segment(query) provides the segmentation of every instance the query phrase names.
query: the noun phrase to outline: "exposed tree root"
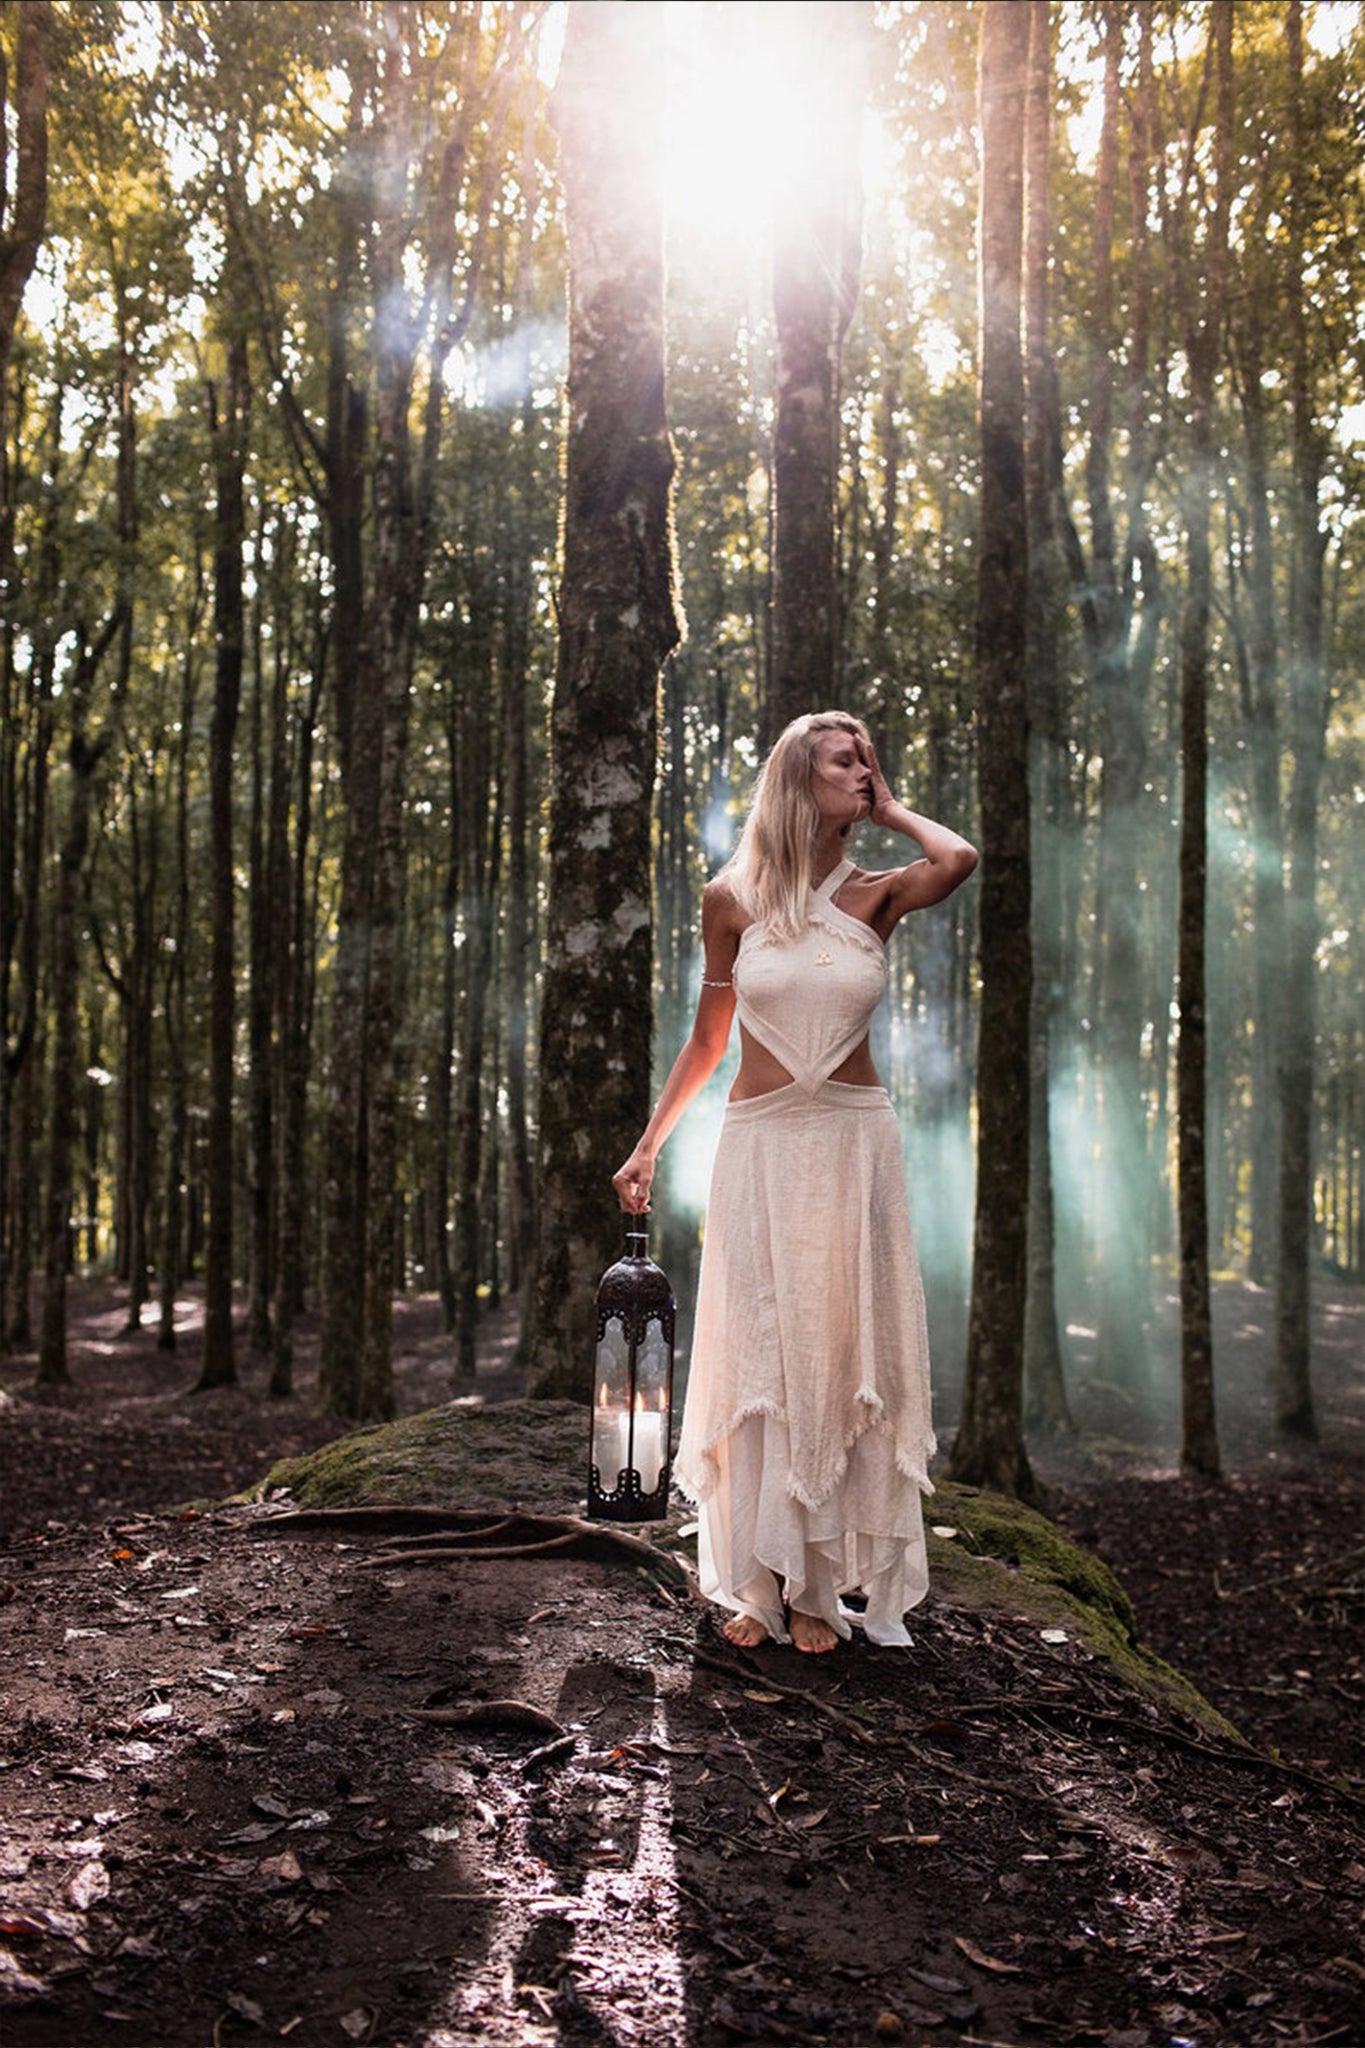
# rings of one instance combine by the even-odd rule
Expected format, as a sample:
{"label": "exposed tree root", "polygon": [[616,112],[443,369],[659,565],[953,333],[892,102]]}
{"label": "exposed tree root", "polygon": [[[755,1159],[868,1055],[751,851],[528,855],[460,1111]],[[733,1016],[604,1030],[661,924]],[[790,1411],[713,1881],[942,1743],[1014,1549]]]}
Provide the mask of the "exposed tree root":
{"label": "exposed tree root", "polygon": [[403,1709],[405,1717],[448,1727],[495,1728],[533,1733],[561,1740],[568,1734],[563,1725],[548,1713],[526,1702],[511,1699],[476,1702],[464,1705]]}
{"label": "exposed tree root", "polygon": [[692,1579],[684,1562],[650,1542],[615,1526],[576,1518],[515,1512],[493,1519],[484,1511],[388,1506],[301,1510],[267,1517],[251,1525],[256,1533],[273,1535],[329,1529],[371,1533],[388,1532],[380,1554],[358,1561],[363,1570],[481,1558],[504,1561],[518,1558],[573,1557],[611,1564],[640,1566],[668,1585],[690,1588]]}

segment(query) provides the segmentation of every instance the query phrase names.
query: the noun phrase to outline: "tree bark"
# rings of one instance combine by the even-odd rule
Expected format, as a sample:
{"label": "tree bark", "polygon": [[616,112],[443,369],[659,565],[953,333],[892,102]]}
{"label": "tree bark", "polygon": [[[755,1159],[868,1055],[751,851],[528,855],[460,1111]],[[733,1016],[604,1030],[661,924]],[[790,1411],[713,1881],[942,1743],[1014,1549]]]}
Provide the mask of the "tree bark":
{"label": "tree bark", "polygon": [[1033,974],[1030,1022],[1028,1268],[1025,1349],[1026,1418],[1030,1428],[1053,1434],[1071,1431],[1056,1302],[1055,1219],[1051,1132],[1052,1044],[1063,1015],[1060,857],[1065,779],[1058,624],[1066,599],[1066,564],[1056,515],[1061,486],[1061,432],[1057,374],[1048,339],[1048,280],[1052,239],[1049,160],[1052,66],[1049,0],[1030,0],[1026,149],[1025,323],[1027,356],[1026,517],[1028,536],[1027,706],[1029,723]]}
{"label": "tree bark", "polygon": [[1324,760],[1328,697],[1323,668],[1323,562],[1326,542],[1320,526],[1319,495],[1323,458],[1322,436],[1316,419],[1307,320],[1308,287],[1305,282],[1308,188],[1312,175],[1303,85],[1302,6],[1291,0],[1286,21],[1290,76],[1290,188],[1289,199],[1291,364],[1290,383],[1293,452],[1289,642],[1289,717],[1293,762],[1286,814],[1285,986],[1291,993],[1284,1020],[1280,1073],[1281,1141],[1279,1204],[1279,1263],[1275,1392],[1277,1424],[1288,1435],[1312,1439],[1317,1434],[1311,1382],[1312,1124],[1316,1019],[1316,842],[1318,794]]}
{"label": "tree bark", "polygon": [[856,294],[860,243],[858,147],[873,10],[864,0],[808,0],[802,5],[769,6],[767,15],[781,17],[787,35],[801,38],[805,142],[780,195],[774,251],[774,306],[776,325],[776,403],[773,444],[772,685],[762,705],[764,745],[771,744],[790,719],[837,700],[839,675],[836,528],[840,357]]}
{"label": "tree bark", "polygon": [[384,11],[371,266],[375,298],[372,338],[375,384],[372,472],[373,563],[363,642],[352,685],[341,914],[332,1010],[321,1396],[328,1411],[357,1419],[385,1419],[393,1408],[391,1337],[397,1209],[398,1091],[398,955],[404,863],[404,821],[412,652],[420,573],[416,546],[409,415],[418,335],[402,276],[413,109],[407,11],[390,5]]}
{"label": "tree bark", "polygon": [[1278,691],[1280,667],[1275,595],[1274,531],[1264,384],[1263,303],[1255,293],[1245,296],[1237,379],[1245,441],[1245,473],[1249,534],[1241,553],[1250,620],[1242,625],[1237,587],[1231,611],[1236,625],[1240,695],[1249,759],[1248,789],[1253,845],[1254,1000],[1251,1063],[1250,1225],[1249,1276],[1257,1285],[1272,1285],[1274,1280],[1279,1159],[1279,1046],[1283,1016],[1284,924],[1284,854],[1280,783],[1281,743]]}
{"label": "tree bark", "polygon": [[184,1181],[187,1170],[189,1125],[188,1034],[189,949],[191,922],[190,755],[199,672],[198,634],[204,590],[201,553],[196,544],[193,556],[193,593],[186,617],[176,761],[175,824],[175,884],[164,1004],[168,1055],[168,1101],[160,1255],[158,1263],[159,1303],[158,1349],[175,1349],[175,1307],[184,1258]]}
{"label": "tree bark", "polygon": [[553,112],[560,139],[570,247],[570,342],[560,635],[553,706],[549,892],[540,1062],[539,1139],[540,1232],[529,1358],[534,1393],[586,1397],[591,1388],[593,1303],[597,1279],[620,1241],[610,1176],[637,1138],[649,1108],[652,925],[650,815],[656,760],[658,671],[680,636],[674,601],[671,492],[674,464],[664,404],[662,209],[652,128],[654,102],[640,81],[658,77],[663,55],[663,8],[623,0],[573,7]]}
{"label": "tree bark", "polygon": [[[0,929],[0,1353],[11,1334],[28,1340],[28,1223],[22,1210],[12,1224],[10,1207],[15,1121],[15,1083],[34,1043],[36,975],[27,982],[20,1024],[13,1046],[9,1034],[10,975],[15,928],[11,862],[16,853],[17,728],[9,715],[13,670],[16,579],[14,556],[14,491],[10,473],[9,368],[14,330],[46,226],[49,74],[53,28],[50,0],[34,0],[19,10],[13,124],[9,129],[8,83],[0,56],[0,101],[7,118],[0,122],[0,633],[3,637],[4,692],[0,702]],[[34,756],[33,800],[41,813],[48,771],[46,750]],[[16,1274],[10,1267],[15,1232],[25,1236]],[[36,930],[36,894],[28,895],[29,927]],[[41,738],[47,713],[39,707],[37,736]],[[39,616],[37,635],[53,639]],[[13,177],[9,160],[11,132],[14,144]]]}
{"label": "tree bark", "polygon": [[244,658],[243,586],[245,419],[248,391],[247,347],[244,336],[234,333],[227,341],[225,378],[220,392],[210,388],[210,420],[216,475],[214,578],[215,685],[210,729],[211,933],[210,972],[210,1084],[207,1145],[208,1227],[205,1267],[205,1328],[200,1390],[235,1383],[236,1375],[232,1324],[234,1159],[235,881],[233,858],[233,750]]}
{"label": "tree bark", "polygon": [[1180,634],[1182,799],[1179,878],[1177,1087],[1183,1469],[1207,1477],[1218,1477],[1220,1465],[1216,1424],[1209,1263],[1206,925],[1207,921],[1208,645],[1211,598],[1210,509],[1215,486],[1214,386],[1221,340],[1230,197],[1233,105],[1231,0],[1213,0],[1210,29],[1217,83],[1217,128],[1215,186],[1187,340],[1191,458],[1186,484],[1187,592]]}
{"label": "tree bark", "polygon": [[980,929],[982,987],[978,1053],[978,1152],[972,1287],[962,1409],[951,1465],[954,1478],[1013,1494],[1031,1492],[1032,1480],[1022,1429],[1029,1147],[1031,977],[1028,738],[1025,672],[1028,569],[1025,511],[1023,362],[1020,343],[1024,114],[1030,11],[1003,0],[987,0],[980,17],[981,200],[980,205],[981,492],[976,647],[978,755],[983,847]]}
{"label": "tree bark", "polygon": [[121,622],[117,607],[93,644],[82,634],[66,693],[71,709],[67,811],[59,862],[52,942],[51,999],[53,1053],[43,1217],[44,1285],[36,1381],[41,1385],[64,1384],[70,1377],[67,1361],[66,1293],[71,1257],[70,1227],[79,1079],[79,897],[89,843],[89,828],[96,773],[113,737],[108,724],[92,742],[86,732],[88,708],[100,666]]}
{"label": "tree bark", "polygon": [[[1131,565],[1145,537],[1145,451],[1148,440],[1146,294],[1148,290],[1146,78],[1134,96],[1130,172],[1134,244],[1134,331],[1129,352],[1129,455],[1125,470],[1130,536],[1121,561],[1113,482],[1115,388],[1114,225],[1119,173],[1124,9],[1106,7],[1104,97],[1095,217],[1094,298],[1090,347],[1086,488],[1091,534],[1090,562],[1082,585],[1089,675],[1100,713],[1102,766],[1097,919],[1099,955],[1096,1021],[1099,1180],[1096,1190],[1096,1312],[1100,1369],[1105,1377],[1141,1393],[1150,1375],[1145,1327],[1150,1311],[1150,1164],[1142,1083],[1143,975],[1142,896],[1138,887],[1140,849],[1148,829],[1144,801],[1147,765],[1145,668],[1129,651],[1133,604]],[[1156,615],[1144,559],[1144,615]],[[1150,49],[1150,28],[1141,22],[1144,53]]]}

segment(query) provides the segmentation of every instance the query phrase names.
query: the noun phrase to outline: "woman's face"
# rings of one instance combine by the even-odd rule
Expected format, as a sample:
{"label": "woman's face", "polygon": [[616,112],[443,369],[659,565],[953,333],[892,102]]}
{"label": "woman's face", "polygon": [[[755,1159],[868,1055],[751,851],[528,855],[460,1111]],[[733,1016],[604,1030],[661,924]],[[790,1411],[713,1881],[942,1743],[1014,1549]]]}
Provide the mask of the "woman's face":
{"label": "woman's face", "polygon": [[823,822],[846,828],[869,814],[871,806],[871,774],[858,739],[852,734],[836,730],[818,734],[811,773],[811,792]]}

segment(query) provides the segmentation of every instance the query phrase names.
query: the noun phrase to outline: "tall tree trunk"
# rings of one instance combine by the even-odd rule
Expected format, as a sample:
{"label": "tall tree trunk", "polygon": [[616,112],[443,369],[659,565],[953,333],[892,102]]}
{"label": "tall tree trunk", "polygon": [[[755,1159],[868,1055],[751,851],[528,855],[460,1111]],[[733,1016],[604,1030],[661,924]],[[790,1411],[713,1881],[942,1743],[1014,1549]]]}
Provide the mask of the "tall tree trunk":
{"label": "tall tree trunk", "polygon": [[429,1196],[432,1208],[433,1260],[445,1331],[454,1333],[457,1316],[450,1236],[452,1142],[454,1125],[454,1066],[458,1016],[457,968],[461,887],[460,824],[465,798],[460,740],[459,693],[454,677],[447,675],[446,733],[449,813],[441,903],[442,931],[439,1026],[432,1086],[432,1108],[428,1126],[433,1153],[430,1163]]}
{"label": "tall tree trunk", "polygon": [[271,1398],[287,1398],[293,1389],[293,1326],[304,1301],[304,1204],[310,1037],[312,952],[309,883],[311,845],[313,749],[326,661],[325,635],[319,622],[314,635],[313,670],[305,707],[299,711],[295,741],[294,841],[288,864],[288,941],[277,986],[280,1020],[282,1098],[279,1212],[269,1391]]}
{"label": "tall tree trunk", "polygon": [[1237,657],[1241,702],[1249,759],[1248,788],[1253,846],[1254,995],[1251,1068],[1250,1226],[1249,1276],[1257,1285],[1271,1285],[1274,1276],[1279,1156],[1278,1050],[1283,1016],[1284,919],[1283,840],[1280,787],[1279,654],[1275,598],[1274,533],[1264,385],[1263,313],[1255,298],[1243,311],[1246,330],[1239,355],[1237,381],[1245,438],[1245,485],[1250,533],[1242,553],[1250,622],[1242,628],[1238,590],[1234,589],[1232,615],[1237,625]]}
{"label": "tall tree trunk", "polygon": [[1030,766],[1033,979],[1030,1023],[1028,1269],[1025,1345],[1026,1418],[1030,1427],[1052,1434],[1072,1429],[1064,1376],[1056,1300],[1055,1219],[1051,1132],[1051,1045],[1062,1014],[1062,918],[1060,861],[1065,773],[1058,623],[1066,598],[1066,566],[1056,513],[1061,487],[1061,433],[1057,375],[1048,340],[1048,283],[1052,238],[1049,154],[1052,68],[1049,0],[1030,0],[1026,150],[1025,324],[1027,345],[1026,520],[1028,535],[1028,613],[1026,671]]}
{"label": "tall tree trunk", "polygon": [[408,182],[415,149],[414,104],[415,19],[411,9],[390,4],[382,10],[379,101],[372,144],[375,178],[370,266],[375,308],[370,340],[375,382],[371,493],[373,512],[372,571],[361,655],[353,680],[341,917],[332,1016],[321,1395],[329,1411],[359,1419],[382,1419],[393,1413],[392,1315],[398,1216],[400,941],[405,857],[404,818],[413,643],[423,563],[417,536],[409,416],[420,327],[408,304],[403,267],[410,231]]}
{"label": "tall tree trunk", "polygon": [[377,803],[372,705],[358,712],[358,670],[364,637],[365,573],[363,530],[369,406],[352,376],[352,326],[358,316],[359,276],[367,225],[375,215],[373,155],[366,127],[371,113],[373,45],[368,40],[352,66],[346,152],[338,188],[338,215],[331,291],[328,304],[326,481],[334,616],[329,641],[333,681],[333,710],[344,803],[341,881],[328,1024],[323,1130],[319,1397],[322,1408],[338,1415],[359,1417],[365,1203],[363,1030],[368,961],[369,855]]}
{"label": "tall tree trunk", "polygon": [[[285,739],[282,706],[287,639],[277,616],[273,640],[269,767],[266,761],[267,668],[260,625],[267,594],[258,575],[253,609],[250,714],[250,780],[247,1039],[248,1047],[248,1348],[259,1357],[268,1356],[271,1348],[270,1305],[273,1289],[274,1104],[275,1096],[272,1056],[273,985],[281,878],[279,866],[280,804],[287,773],[277,754]],[[263,524],[257,528],[256,560],[263,564],[265,553]],[[280,542],[277,534],[270,553],[278,559]]]}
{"label": "tall tree trunk", "polygon": [[[1097,919],[1099,950],[1095,1077],[1100,1128],[1095,1253],[1099,1366],[1105,1378],[1138,1391],[1147,1387],[1150,1372],[1145,1327],[1150,1310],[1149,1156],[1142,1082],[1143,956],[1139,855],[1145,832],[1144,787],[1147,777],[1144,676],[1130,657],[1132,543],[1122,559],[1113,499],[1113,446],[1115,401],[1114,224],[1119,172],[1124,8],[1106,5],[1104,97],[1095,213],[1094,306],[1090,352],[1086,487],[1092,546],[1082,605],[1090,679],[1100,711],[1102,764]],[[1147,287],[1145,133],[1142,85],[1135,98],[1131,148],[1134,232],[1134,332],[1130,355],[1129,458],[1126,471],[1130,539],[1145,527],[1143,452],[1148,435],[1143,294]],[[1152,610],[1144,579],[1144,607]]]}
{"label": "tall tree trunk", "polygon": [[[26,1348],[31,1343],[30,1284],[35,1236],[29,1211],[40,1086],[37,1068],[38,998],[45,923],[39,912],[47,850],[48,801],[55,719],[54,691],[59,567],[55,504],[51,498],[45,510],[38,555],[37,600],[28,673],[29,719],[6,715],[0,723],[0,834],[11,851],[0,856],[4,893],[0,908],[0,1014],[5,1026],[0,1053],[0,1344]],[[10,862],[20,847],[18,735],[26,722],[29,734],[24,789],[20,902],[24,908],[20,932]],[[20,1004],[13,1041],[8,1033],[9,981],[17,938]],[[54,492],[60,464],[61,394],[54,403],[51,463]],[[6,618],[3,656],[7,691],[14,690],[13,641]]]}
{"label": "tall tree trunk", "polygon": [[641,81],[660,78],[664,12],[654,1],[600,0],[572,9],[554,108],[567,204],[570,257],[570,323],[560,639],[553,705],[549,896],[540,1061],[538,1262],[529,1355],[533,1391],[586,1398],[591,1388],[593,1300],[598,1274],[620,1240],[609,1177],[634,1142],[648,1114],[650,1083],[651,939],[651,798],[655,773],[660,665],[677,642],[670,505],[674,462],[664,408],[662,209],[652,126],[656,101]]}
{"label": "tall tree trunk", "polygon": [[[9,1033],[9,991],[15,927],[12,863],[19,846],[16,815],[18,723],[9,717],[14,678],[14,628],[17,581],[14,553],[14,488],[10,472],[9,369],[14,329],[45,230],[47,203],[47,119],[53,22],[50,0],[36,0],[19,10],[12,125],[0,131],[0,630],[4,688],[0,709],[0,1353],[11,1335],[27,1340],[29,1231],[25,1204],[12,1212],[15,1117],[14,1087],[34,1044],[36,973],[26,979],[20,1023],[12,1046]],[[48,770],[46,745],[32,759],[30,835],[35,805],[41,817]],[[28,926],[35,934],[38,925],[36,892],[26,887]],[[35,742],[51,735],[40,697],[37,706]],[[30,677],[35,680],[43,669],[36,646],[31,655]],[[51,642],[40,610],[36,633]],[[19,1236],[23,1239],[15,1272],[11,1265]],[[12,175],[9,157],[11,134],[15,151]]]}
{"label": "tall tree trunk", "polygon": [[800,52],[805,144],[779,197],[774,256],[774,306],[776,326],[776,403],[773,442],[773,684],[762,705],[764,743],[770,745],[790,718],[826,705],[838,696],[838,616],[835,531],[838,459],[839,363],[856,296],[860,239],[858,155],[872,12],[867,0],[805,0],[805,5],[769,5]]}
{"label": "tall tree trunk", "polygon": [[88,846],[96,773],[114,735],[109,723],[92,742],[87,735],[88,712],[98,673],[122,620],[117,606],[93,643],[82,633],[66,691],[71,721],[67,810],[60,855],[53,927],[51,983],[52,1071],[43,1215],[44,1286],[36,1383],[43,1385],[61,1384],[70,1378],[67,1360],[67,1281],[71,1260],[70,1230],[80,1062],[79,976],[80,962],[79,900]]}
{"label": "tall tree trunk", "polygon": [[220,391],[210,386],[209,402],[216,480],[214,575],[215,685],[210,731],[211,931],[210,954],[210,1056],[207,1170],[209,1214],[206,1250],[204,1354],[198,1386],[203,1389],[234,1383],[236,1376],[232,1323],[234,1171],[235,883],[233,860],[233,746],[239,707],[244,654],[243,590],[245,418],[248,395],[247,347],[243,336],[234,333],[227,342],[225,379]]}
{"label": "tall tree trunk", "polygon": [[413,643],[422,566],[416,546],[409,417],[417,341],[416,323],[404,313],[402,264],[408,231],[404,201],[414,138],[410,51],[405,10],[386,7],[382,76],[384,114],[379,153],[382,206],[372,252],[375,299],[374,575],[359,697],[378,712],[378,798],[369,905],[370,935],[364,1035],[366,1195],[359,1416],[385,1418],[393,1413],[392,1316],[398,1221],[400,946],[405,858],[404,822]]}
{"label": "tall tree trunk", "polygon": [[501,963],[504,993],[507,1161],[506,1174],[508,1285],[521,1294],[534,1262],[535,1222],[534,1177],[528,1115],[528,1063],[530,1039],[531,926],[528,701],[531,684],[531,626],[534,598],[530,575],[537,468],[537,422],[530,345],[535,306],[532,227],[540,193],[535,97],[529,91],[524,101],[521,176],[524,212],[519,232],[513,294],[513,313],[520,412],[506,505],[505,557],[507,562],[503,609],[503,769],[507,874],[503,919]]}
{"label": "tall tree trunk", "polygon": [[1030,11],[1007,0],[988,0],[980,15],[980,91],[981,499],[976,641],[979,773],[983,847],[980,929],[982,984],[978,1062],[977,1184],[971,1304],[961,1418],[952,1453],[953,1477],[1013,1494],[1031,1491],[1032,1481],[1022,1430],[1028,1187],[1031,979],[1028,742],[1025,672],[1028,575],[1024,477],[1024,388],[1020,340],[1024,122]]}
{"label": "tall tree trunk", "polygon": [[135,780],[129,789],[126,809],[130,856],[131,940],[126,970],[121,980],[123,1173],[120,1253],[128,1288],[125,1334],[138,1332],[150,1290],[151,1247],[150,1230],[154,1159],[152,1096],[155,944],[153,934],[157,882],[159,829],[156,792],[149,779],[147,816],[142,818]]}
{"label": "tall tree trunk", "polygon": [[188,1165],[189,1106],[188,1099],[188,952],[191,924],[190,831],[189,825],[191,739],[199,675],[198,632],[204,589],[201,553],[194,547],[194,591],[186,620],[176,764],[175,823],[175,883],[165,997],[168,1062],[168,1119],[159,1265],[159,1310],[158,1349],[175,1349],[175,1307],[184,1261],[184,1183]]}
{"label": "tall tree trunk", "polygon": [[1323,562],[1326,542],[1320,526],[1319,495],[1323,458],[1322,437],[1315,415],[1307,319],[1306,253],[1308,189],[1313,174],[1304,105],[1301,0],[1290,0],[1287,22],[1290,86],[1289,184],[1291,365],[1290,374],[1293,455],[1289,640],[1289,723],[1293,761],[1286,816],[1285,987],[1293,993],[1284,1018],[1280,1082],[1281,1122],[1279,1257],[1275,1391],[1277,1423],[1286,1434],[1309,1438],[1316,1435],[1311,1379],[1312,1119],[1316,1017],[1316,835],[1318,794],[1324,758],[1328,697],[1323,668]]}
{"label": "tall tree trunk", "polygon": [[72,739],[67,823],[61,851],[54,916],[52,983],[53,1044],[46,1183],[44,1201],[44,1286],[37,1384],[64,1384],[70,1377],[67,1359],[66,1291],[70,1262],[70,1227],[78,1077],[79,971],[78,897],[89,839],[91,784],[99,756],[78,732]]}
{"label": "tall tree trunk", "polygon": [[1217,82],[1215,187],[1202,256],[1203,279],[1191,309],[1187,341],[1191,459],[1186,485],[1187,592],[1180,634],[1182,799],[1179,879],[1177,1100],[1181,1326],[1182,1467],[1201,1476],[1217,1477],[1220,1467],[1216,1425],[1209,1264],[1206,930],[1207,920],[1208,644],[1211,597],[1210,511],[1215,485],[1214,385],[1220,350],[1230,197],[1233,105],[1231,0],[1214,0],[1210,27]]}

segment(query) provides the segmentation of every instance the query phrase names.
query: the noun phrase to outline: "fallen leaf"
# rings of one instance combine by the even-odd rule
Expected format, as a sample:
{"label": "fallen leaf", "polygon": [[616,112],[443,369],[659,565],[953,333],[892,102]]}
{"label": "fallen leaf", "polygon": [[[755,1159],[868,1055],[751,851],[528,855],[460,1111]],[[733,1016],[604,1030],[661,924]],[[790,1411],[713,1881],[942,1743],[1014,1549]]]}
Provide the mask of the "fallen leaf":
{"label": "fallen leaf", "polygon": [[965,1994],[969,1987],[963,1982],[930,1972],[909,1968],[906,1973],[919,1984],[943,1997],[953,1997]]}
{"label": "fallen leaf", "polygon": [[744,1689],[743,1696],[753,1702],[764,1704],[774,1704],[781,1703],[783,1695],[755,1690]]}
{"label": "fallen leaf", "polygon": [[1064,1643],[1070,1640],[1067,1630],[1059,1628],[1050,1628],[1040,1631],[1040,1639],[1049,1643]]}
{"label": "fallen leaf", "polygon": [[108,1872],[103,1863],[96,1858],[83,1862],[76,1870],[66,1886],[66,1894],[72,1905],[84,1912],[109,1894],[111,1883]]}
{"label": "fallen leaf", "polygon": [[828,1808],[801,1815],[793,1820],[793,1824],[797,1827],[807,1830],[812,1829],[821,1823],[827,1816]]}
{"label": "fallen leaf", "polygon": [[303,1875],[302,1867],[292,1850],[286,1849],[277,1855],[263,1859],[257,1867],[261,1875],[290,1883],[299,1881]]}
{"label": "fallen leaf", "polygon": [[356,2009],[340,2017],[340,2024],[344,2032],[353,2040],[361,2041],[372,2026],[372,2015],[364,2009]]}
{"label": "fallen leaf", "polygon": [[989,1956],[967,1937],[955,1936],[954,1943],[967,1958],[979,1967],[996,1974],[1022,1974],[1021,1966]]}
{"label": "fallen leaf", "polygon": [[47,1930],[42,1923],[24,1914],[0,1915],[0,1935],[8,1939],[40,1938]]}
{"label": "fallen leaf", "polygon": [[255,2001],[244,1994],[232,1992],[227,1995],[227,2005],[235,2015],[251,2024],[265,2026],[265,2010]]}

